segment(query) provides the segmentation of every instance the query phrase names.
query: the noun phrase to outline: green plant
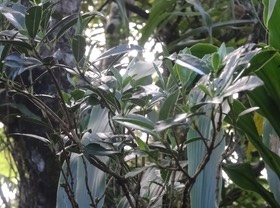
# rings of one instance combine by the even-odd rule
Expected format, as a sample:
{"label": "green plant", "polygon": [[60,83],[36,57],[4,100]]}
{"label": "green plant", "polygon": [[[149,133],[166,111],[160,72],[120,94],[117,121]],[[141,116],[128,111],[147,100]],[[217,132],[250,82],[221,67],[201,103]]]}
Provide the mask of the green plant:
{"label": "green plant", "polygon": [[[36,108],[36,112],[31,112],[26,105],[13,105],[19,111],[14,115],[46,127],[48,131],[45,137],[33,134],[15,133],[9,136],[21,136],[42,141],[58,154],[62,165],[57,196],[57,207],[103,207],[108,201],[116,207],[185,207],[189,205],[193,207],[218,207],[222,197],[222,168],[236,185],[261,195],[265,201],[273,207],[280,207],[272,193],[265,189],[253,175],[251,164],[247,163],[234,164],[228,159],[246,136],[258,151],[263,160],[278,177],[280,172],[278,155],[269,149],[269,142],[262,142],[252,115],[257,110],[270,122],[275,131],[267,134],[280,134],[278,119],[269,108],[273,102],[277,106],[279,92],[277,72],[271,73],[264,69],[277,70],[279,54],[275,49],[248,44],[235,50],[222,44],[219,48],[213,45],[200,43],[171,55],[165,54],[164,59],[154,63],[148,63],[133,58],[125,67],[112,65],[107,69],[98,69],[96,63],[113,56],[121,57],[131,51],[136,50],[141,52],[142,48],[135,45],[120,45],[105,52],[95,60],[90,60],[85,53],[87,44],[82,32],[91,19],[102,14],[95,12],[67,16],[55,25],[48,24],[48,20],[53,11],[53,4],[47,2],[41,5],[34,5],[25,11],[18,3],[2,5],[1,12],[14,27],[1,32],[1,72],[0,81],[11,96],[19,95],[28,99]],[[58,51],[48,58],[39,53],[46,48],[52,49],[56,40],[66,34],[71,27],[76,27],[76,34],[71,38],[72,60],[60,63]],[[37,93],[34,86],[46,75],[50,76],[55,93],[45,94]],[[66,73],[71,87],[64,89],[58,81],[55,73],[58,69]],[[189,1],[203,13],[208,32],[212,39],[212,23],[208,21],[209,16],[196,1]],[[235,93],[248,93],[251,103],[238,101],[234,97]],[[55,100],[57,108],[48,105],[47,99]],[[163,67],[168,69],[169,76],[165,77],[161,72]],[[141,37],[145,40],[150,34],[145,34]],[[166,15],[164,11],[162,18]]]}

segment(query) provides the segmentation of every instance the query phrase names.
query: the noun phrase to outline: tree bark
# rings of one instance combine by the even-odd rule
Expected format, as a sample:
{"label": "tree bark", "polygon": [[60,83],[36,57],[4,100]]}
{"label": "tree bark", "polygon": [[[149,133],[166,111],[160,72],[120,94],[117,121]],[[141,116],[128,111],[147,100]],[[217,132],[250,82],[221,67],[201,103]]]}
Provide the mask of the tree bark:
{"label": "tree bark", "polygon": [[[52,208],[56,206],[56,195],[59,176],[61,165],[56,156],[54,149],[43,142],[35,139],[24,136],[14,136],[10,141],[12,145],[12,149],[11,152],[15,161],[18,171],[20,180],[19,187],[19,208]],[[17,111],[9,107],[2,108],[0,104],[0,119],[5,125],[7,135],[14,133],[22,133],[33,134],[45,137],[47,133],[51,133],[50,129],[16,118],[12,118],[8,116]],[[42,116],[40,110],[36,107],[27,99],[22,96],[17,95],[3,94],[0,95],[1,104],[6,103],[20,105],[24,105],[29,110],[39,116]],[[80,1],[74,0],[57,0],[56,11],[62,17],[79,12]],[[41,55],[44,57],[53,55],[53,53],[59,49],[62,54],[72,54],[70,48],[65,46],[69,45],[67,37],[63,37],[57,41],[56,46],[53,51],[48,51],[44,50]],[[36,92],[48,94],[53,93],[55,88],[50,80],[50,77],[46,76],[39,82],[41,83],[34,86],[34,91]],[[57,77],[63,89],[69,86],[65,73],[59,73]],[[54,100],[48,100],[48,105],[53,109],[57,110],[57,100],[53,99]],[[27,7],[28,5],[28,1],[26,0],[20,2]],[[23,74],[22,78],[27,81],[28,79],[28,75]],[[6,86],[0,86],[1,88]]]}

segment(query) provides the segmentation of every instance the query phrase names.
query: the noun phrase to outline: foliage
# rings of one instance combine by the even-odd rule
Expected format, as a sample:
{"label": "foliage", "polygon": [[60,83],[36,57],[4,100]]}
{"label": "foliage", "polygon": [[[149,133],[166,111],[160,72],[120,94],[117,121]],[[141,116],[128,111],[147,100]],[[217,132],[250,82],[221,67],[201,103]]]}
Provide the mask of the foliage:
{"label": "foliage", "polygon": [[[278,190],[273,185],[278,184],[280,173],[278,149],[272,145],[272,139],[278,145],[280,132],[278,115],[279,95],[278,67],[280,58],[274,38],[278,31],[271,26],[277,15],[277,6],[269,4],[265,0],[265,23],[270,31],[270,46],[247,44],[234,49],[223,44],[218,47],[211,44],[200,43],[171,54],[165,53],[163,59],[150,63],[133,57],[127,65],[118,65],[126,54],[132,51],[142,52],[142,47],[133,44],[115,46],[92,61],[86,54],[86,40],[83,33],[91,19],[102,18],[102,13],[96,12],[69,15],[53,26],[48,21],[53,14],[54,5],[48,2],[25,8],[17,3],[1,4],[1,12],[11,25],[7,29],[0,32],[1,54],[1,70],[0,83],[5,85],[6,89],[11,96],[20,95],[27,98],[37,107],[37,112],[32,112],[25,105],[13,105],[19,112],[9,117],[17,116],[48,128],[50,132],[44,137],[38,135],[14,133],[10,136],[21,136],[42,141],[59,156],[62,164],[57,196],[57,207],[103,207],[109,204],[116,207],[206,207],[222,206],[226,197],[224,193],[234,185],[259,194],[268,205],[279,208]],[[204,25],[191,32],[194,36],[203,30],[209,35],[210,43],[214,42],[214,29],[224,24],[232,25],[252,22],[253,20],[235,20],[230,22],[214,23],[210,15],[199,1],[187,1],[182,10],[178,10],[178,5],[176,1],[154,1],[146,26],[144,27],[140,43],[144,44],[156,28],[168,23],[163,20],[183,15],[198,16],[196,11],[185,11],[190,3],[199,13]],[[267,190],[265,184],[259,178],[259,171],[254,172],[253,159],[239,159],[238,163],[233,163],[231,157],[240,147],[240,143],[250,142],[244,147],[250,156],[250,145],[254,146],[259,155],[257,163],[264,162],[268,170],[268,178],[271,189]],[[44,57],[41,52],[46,48],[52,49],[59,38],[66,34],[71,27],[76,28],[76,33],[71,39],[72,65],[60,62],[57,51],[50,57]],[[49,73],[56,89],[55,95],[37,93],[33,86]],[[71,87],[67,90],[62,89],[55,75],[56,70],[65,71]],[[120,58],[117,63],[113,63],[106,69],[100,69],[98,63],[102,60],[116,56]],[[235,184],[223,186],[222,168]],[[50,99],[58,103],[59,109],[52,109],[45,100]],[[189,36],[188,27],[180,32],[182,37]],[[182,39],[178,39],[176,43],[167,46],[172,51]],[[167,69],[169,76],[163,76],[162,69]],[[247,96],[236,100],[235,94]],[[29,79],[25,83],[23,77],[29,75]],[[38,72],[39,76],[31,76]],[[170,11],[170,7],[177,9]],[[261,122],[257,122],[257,115]]]}

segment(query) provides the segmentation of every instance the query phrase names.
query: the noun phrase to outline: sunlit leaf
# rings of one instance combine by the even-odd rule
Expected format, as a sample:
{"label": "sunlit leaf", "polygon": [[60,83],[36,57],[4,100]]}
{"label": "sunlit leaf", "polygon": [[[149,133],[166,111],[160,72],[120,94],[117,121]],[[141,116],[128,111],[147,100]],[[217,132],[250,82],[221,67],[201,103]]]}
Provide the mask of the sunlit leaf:
{"label": "sunlit leaf", "polygon": [[130,114],[126,116],[119,116],[121,115],[115,116],[114,115],[113,120],[127,127],[140,130],[144,132],[148,133],[152,135],[156,135],[155,134],[154,130],[155,126],[153,122],[147,118],[141,115],[134,114]]}
{"label": "sunlit leaf", "polygon": [[143,50],[140,46],[131,44],[129,45],[120,45],[110,49],[105,52],[98,57],[95,61],[95,62],[107,58],[114,56],[119,55],[132,51],[136,50],[137,51],[141,51]]}

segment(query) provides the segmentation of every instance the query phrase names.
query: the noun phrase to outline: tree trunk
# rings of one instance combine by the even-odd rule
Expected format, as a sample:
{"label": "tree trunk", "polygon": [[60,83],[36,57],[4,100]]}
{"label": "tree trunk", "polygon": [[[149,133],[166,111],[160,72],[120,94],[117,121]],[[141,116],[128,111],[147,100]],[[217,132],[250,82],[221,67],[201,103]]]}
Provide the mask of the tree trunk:
{"label": "tree trunk", "polygon": [[[14,136],[14,138],[10,140],[12,144],[12,154],[18,170],[20,180],[19,189],[19,207],[26,208],[53,208],[56,204],[56,195],[59,176],[61,165],[56,156],[54,149],[41,141],[25,136]],[[51,133],[49,129],[17,118],[12,118],[8,116],[16,110],[6,107],[0,109],[0,119],[5,125],[7,135],[14,133],[22,133],[33,134],[45,137],[47,133]],[[4,103],[12,103],[18,105],[23,105],[32,112],[40,116],[40,109],[38,109],[29,101],[24,97],[15,95],[11,96],[6,94],[7,95],[0,95],[1,104]],[[79,12],[79,7],[80,1],[74,0],[59,0],[56,6],[56,10],[62,17]],[[63,37],[57,41],[56,48],[52,51],[45,51],[41,54],[43,57],[53,55],[53,53],[59,49],[62,54],[72,54],[68,47],[68,38]],[[44,93],[48,94],[53,92],[54,87],[48,76],[45,76],[40,83],[34,86],[34,92]],[[63,89],[69,86],[65,74],[59,72],[57,78]],[[50,108],[57,110],[57,100],[54,99],[47,102]],[[27,7],[28,1],[25,0],[20,2]],[[23,74],[23,79],[28,80],[28,77]]]}

